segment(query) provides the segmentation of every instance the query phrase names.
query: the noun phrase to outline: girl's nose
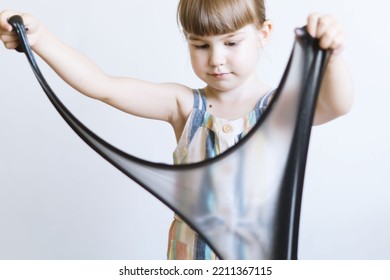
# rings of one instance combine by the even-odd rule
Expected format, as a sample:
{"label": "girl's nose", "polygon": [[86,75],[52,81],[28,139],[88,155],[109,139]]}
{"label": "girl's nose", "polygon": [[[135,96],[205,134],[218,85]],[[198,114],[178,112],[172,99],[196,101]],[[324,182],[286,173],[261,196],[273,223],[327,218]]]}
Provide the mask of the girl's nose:
{"label": "girl's nose", "polygon": [[226,63],[226,57],[223,51],[224,50],[222,50],[218,48],[214,48],[210,50],[209,57],[209,65],[215,67],[217,67]]}

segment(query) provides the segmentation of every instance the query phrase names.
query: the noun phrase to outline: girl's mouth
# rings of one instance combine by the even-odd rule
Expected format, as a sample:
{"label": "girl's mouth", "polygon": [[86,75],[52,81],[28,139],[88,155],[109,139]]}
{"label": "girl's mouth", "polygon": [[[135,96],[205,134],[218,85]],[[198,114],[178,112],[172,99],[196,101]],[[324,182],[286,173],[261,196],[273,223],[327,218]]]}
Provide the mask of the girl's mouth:
{"label": "girl's mouth", "polygon": [[211,73],[213,74],[208,74],[217,79],[222,79],[226,77],[229,73]]}

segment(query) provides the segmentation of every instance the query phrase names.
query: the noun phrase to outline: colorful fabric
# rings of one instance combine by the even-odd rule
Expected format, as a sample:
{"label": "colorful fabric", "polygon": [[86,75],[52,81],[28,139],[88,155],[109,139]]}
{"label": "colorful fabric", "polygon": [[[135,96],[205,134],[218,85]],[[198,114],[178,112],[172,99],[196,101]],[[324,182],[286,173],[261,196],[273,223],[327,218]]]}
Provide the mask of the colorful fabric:
{"label": "colorful fabric", "polygon": [[[203,89],[193,89],[194,97],[194,105],[186,123],[184,130],[173,155],[175,164],[183,164],[192,163],[215,157],[234,145],[247,134],[260,118],[262,114],[267,107],[273,95],[274,91],[270,91],[259,100],[253,110],[241,118],[234,120],[229,120],[213,116],[207,110],[207,100]],[[176,214],[170,228],[168,250],[167,255],[168,259],[211,260],[217,259],[216,255],[203,239],[188,225]]]}

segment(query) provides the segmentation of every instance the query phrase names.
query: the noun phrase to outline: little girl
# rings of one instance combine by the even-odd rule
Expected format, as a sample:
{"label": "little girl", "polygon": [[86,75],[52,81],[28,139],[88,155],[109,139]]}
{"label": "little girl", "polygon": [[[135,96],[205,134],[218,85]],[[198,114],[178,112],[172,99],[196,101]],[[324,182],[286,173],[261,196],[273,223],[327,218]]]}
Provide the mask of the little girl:
{"label": "little girl", "polygon": [[[266,44],[273,26],[266,18],[263,0],[180,0],[177,15],[187,40],[193,69],[195,73],[206,85],[203,89],[192,89],[183,85],[172,83],[156,84],[135,79],[109,76],[102,71],[90,60],[62,42],[32,15],[6,10],[0,13],[0,37],[7,49],[15,49],[18,45],[18,41],[8,22],[9,18],[16,14],[21,15],[28,30],[29,41],[34,51],[52,67],[62,79],[82,94],[104,102],[121,110],[137,116],[166,121],[172,125],[178,145],[174,153],[174,164],[181,164],[199,161],[216,156],[232,146],[247,133],[261,116],[272,96],[273,90],[260,82],[256,75],[256,67],[259,57],[259,50]],[[332,54],[323,79],[313,124],[323,124],[348,112],[352,104],[352,87],[347,68],[340,55],[344,41],[344,34],[337,22],[330,16],[310,14],[307,21],[307,30],[314,37],[318,38],[322,48],[332,50]],[[186,224],[176,215],[169,232],[168,259],[216,259],[215,254],[201,238]]]}

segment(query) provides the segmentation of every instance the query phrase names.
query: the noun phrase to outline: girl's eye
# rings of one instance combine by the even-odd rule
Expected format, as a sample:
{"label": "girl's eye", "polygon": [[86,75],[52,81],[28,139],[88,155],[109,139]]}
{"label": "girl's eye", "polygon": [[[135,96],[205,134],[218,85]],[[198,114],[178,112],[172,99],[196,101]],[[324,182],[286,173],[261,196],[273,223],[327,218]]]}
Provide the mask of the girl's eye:
{"label": "girl's eye", "polygon": [[237,46],[239,43],[240,42],[228,42],[224,45],[231,47]]}
{"label": "girl's eye", "polygon": [[208,48],[208,45],[206,44],[202,44],[204,45],[195,45],[195,48],[198,49],[204,49]]}

